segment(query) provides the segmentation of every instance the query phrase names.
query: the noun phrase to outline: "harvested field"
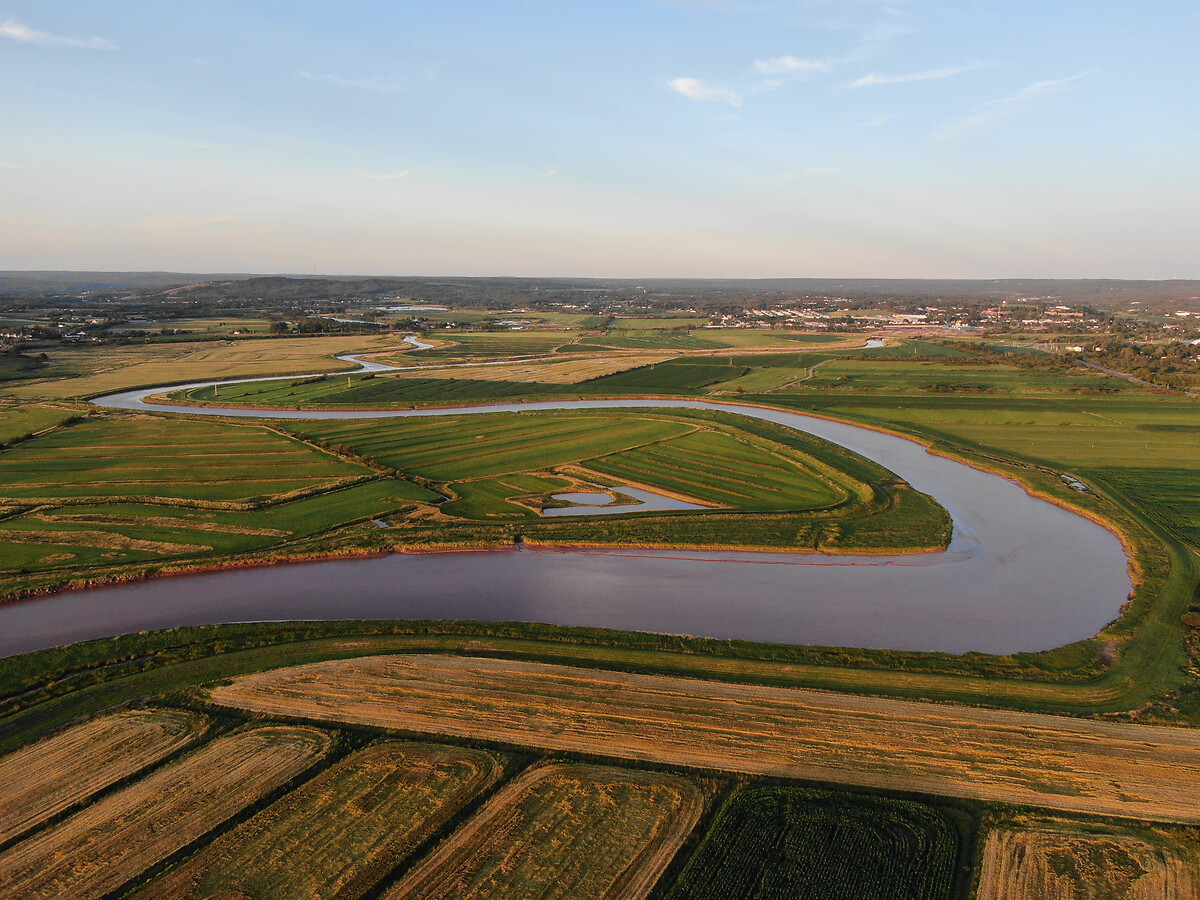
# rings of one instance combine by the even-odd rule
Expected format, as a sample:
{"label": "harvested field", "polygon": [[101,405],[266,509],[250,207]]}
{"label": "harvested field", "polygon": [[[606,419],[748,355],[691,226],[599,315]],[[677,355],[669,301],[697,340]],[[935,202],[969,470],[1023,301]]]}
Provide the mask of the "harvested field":
{"label": "harvested field", "polygon": [[358,751],[291,793],[138,893],[136,898],[206,898],[214,896],[245,896],[257,898],[336,898],[346,900],[363,895],[472,797],[494,782],[502,772],[498,759],[482,751],[389,741]]}
{"label": "harvested field", "polygon": [[208,720],[197,714],[177,710],[145,709],[114,713],[74,727],[0,758],[0,843],[6,842],[102,789],[169,755],[205,732]]}
{"label": "harvested field", "polygon": [[27,898],[100,898],[207,833],[232,815],[302,772],[330,748],[330,736],[312,728],[272,726],[244,730],[216,739],[178,761],[97,802],[46,831],[15,845],[0,856],[0,892],[5,896]]}
{"label": "harvested field", "polygon": [[669,896],[673,900],[763,900],[806,898],[813,900],[948,900],[952,895],[959,843],[954,826],[934,808],[921,804],[887,798],[783,787],[743,789],[723,807],[703,842]]}
{"label": "harvested field", "polygon": [[1027,713],[583,669],[507,660],[413,655],[334,661],[274,670],[244,677],[209,694],[217,703],[267,713],[334,721],[358,722],[430,734],[448,734],[542,748],[604,754],[622,758],[906,790],[1157,821],[1200,822],[1200,733],[1189,730],[1105,723]]}
{"label": "harvested field", "polygon": [[1004,823],[987,835],[977,900],[1161,900],[1200,900],[1200,855],[1196,844],[1158,829],[1113,827],[1058,820]]}
{"label": "harvested field", "polygon": [[492,798],[485,807],[385,895],[386,900],[451,898],[465,900],[472,898],[522,898],[590,900],[646,897],[699,818],[704,804],[702,793],[692,782],[667,775],[597,766],[547,765],[531,769]]}

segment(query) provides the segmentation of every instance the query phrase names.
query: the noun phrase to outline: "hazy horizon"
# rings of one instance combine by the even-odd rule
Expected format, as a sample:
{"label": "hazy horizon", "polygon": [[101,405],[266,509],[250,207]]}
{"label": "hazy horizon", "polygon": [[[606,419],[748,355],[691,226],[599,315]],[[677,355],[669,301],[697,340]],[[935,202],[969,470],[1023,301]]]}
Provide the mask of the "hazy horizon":
{"label": "hazy horizon", "polygon": [[1200,10],[1181,3],[1148,11],[1131,5],[1008,3],[967,7],[930,0],[671,0],[565,4],[539,0],[489,9],[460,1],[404,9],[387,4],[214,3],[183,11],[145,2],[106,5],[10,0],[0,12],[0,77],[9,97],[0,142],[0,269],[22,271],[149,271],[318,275],[444,273],[449,276],[599,278],[1189,279],[1199,277],[1200,113],[1195,97]]}

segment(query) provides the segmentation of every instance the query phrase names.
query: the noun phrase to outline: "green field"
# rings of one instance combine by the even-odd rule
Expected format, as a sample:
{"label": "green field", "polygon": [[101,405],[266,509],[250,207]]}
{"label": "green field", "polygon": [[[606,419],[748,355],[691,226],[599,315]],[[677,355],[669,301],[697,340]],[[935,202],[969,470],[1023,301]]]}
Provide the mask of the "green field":
{"label": "green field", "polygon": [[162,498],[230,503],[275,497],[299,490],[315,488],[367,474],[363,467],[337,458],[266,427],[205,421],[181,421],[150,417],[123,417],[110,419],[90,419],[20,445],[0,455],[0,500],[38,500],[94,498]]}
{"label": "green field", "polygon": [[582,386],[594,393],[628,394],[632,393],[663,394],[685,393],[745,375],[748,370],[728,362],[720,363],[702,358],[693,361],[674,360],[612,374],[584,382]]}
{"label": "green field", "polygon": [[921,804],[878,797],[781,787],[748,789],[738,792],[722,809],[687,869],[667,897],[671,900],[784,900],[949,900],[953,897],[960,845],[954,825],[934,809]]}
{"label": "green field", "polygon": [[0,407],[0,447],[31,438],[36,433],[60,424],[67,419],[81,414],[62,407],[50,405],[14,405]]}
{"label": "green field", "polygon": [[707,502],[745,509],[797,509],[829,506],[849,499],[848,493],[838,489],[803,460],[765,445],[718,432],[701,432],[627,451],[602,456],[587,462],[588,468],[618,481],[626,480],[641,484],[651,484]]}

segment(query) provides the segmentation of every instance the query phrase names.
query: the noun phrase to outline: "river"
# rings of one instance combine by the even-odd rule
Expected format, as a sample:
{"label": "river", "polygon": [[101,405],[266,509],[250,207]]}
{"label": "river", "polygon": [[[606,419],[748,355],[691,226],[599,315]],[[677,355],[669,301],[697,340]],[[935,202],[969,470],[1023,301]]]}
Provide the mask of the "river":
{"label": "river", "polygon": [[144,400],[165,387],[109,395],[92,401],[103,407],[242,417],[354,419],[405,418],[538,410],[692,408],[746,415],[815,434],[881,463],[914,487],[937,498],[954,518],[954,538],[948,551],[914,556],[866,557],[747,552],[516,550],[458,553],[406,554],[234,570],[58,594],[0,607],[0,656],[130,631],[185,625],[297,619],[426,618],[532,621],[786,643],[991,653],[1044,650],[1091,636],[1116,617],[1131,588],[1127,559],[1116,535],[1088,519],[1030,495],[1014,482],[930,453],[914,441],[865,428],[776,409],[702,400],[644,399],[536,402],[443,409],[351,411],[245,410],[153,404]]}

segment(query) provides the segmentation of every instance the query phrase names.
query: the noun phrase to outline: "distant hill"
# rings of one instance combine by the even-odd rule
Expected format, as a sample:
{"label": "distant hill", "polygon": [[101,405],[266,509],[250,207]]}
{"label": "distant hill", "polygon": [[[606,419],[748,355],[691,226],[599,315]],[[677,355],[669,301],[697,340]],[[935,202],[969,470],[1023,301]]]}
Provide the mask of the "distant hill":
{"label": "distant hill", "polygon": [[[556,303],[643,302],[648,306],[714,308],[730,305],[770,304],[800,298],[840,298],[867,303],[891,300],[904,303],[989,302],[1028,299],[1086,305],[1102,309],[1139,309],[1146,312],[1200,311],[1200,280],[1142,281],[1103,279],[978,279],[973,280],[817,278],[759,279],[642,279],[347,276],[272,276],[240,274],[145,272],[0,272],[0,298],[77,294],[84,291],[134,295],[145,301],[160,293],[163,301],[184,297],[192,304],[301,304],[309,301],[348,302],[395,298],[446,306],[502,309],[520,305],[543,306]],[[171,289],[188,286],[182,294]]]}

